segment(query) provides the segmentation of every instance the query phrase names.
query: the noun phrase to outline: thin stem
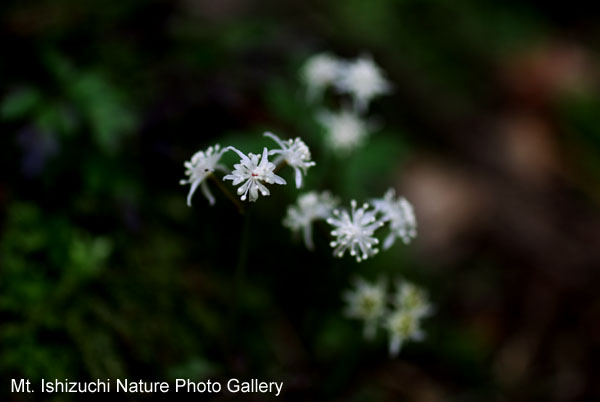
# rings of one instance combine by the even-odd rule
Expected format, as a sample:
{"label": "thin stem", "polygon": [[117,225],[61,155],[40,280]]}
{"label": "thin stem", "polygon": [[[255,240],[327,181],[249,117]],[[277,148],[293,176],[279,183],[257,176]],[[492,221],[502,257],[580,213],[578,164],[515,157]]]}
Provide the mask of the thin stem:
{"label": "thin stem", "polygon": [[287,160],[284,160],[278,164],[273,171],[275,174],[288,165],[286,161]]}
{"label": "thin stem", "polygon": [[241,232],[239,252],[237,265],[234,274],[232,301],[230,316],[230,322],[231,330],[235,332],[235,328],[240,308],[240,301],[243,296],[244,291],[246,267],[249,248],[250,216],[250,212],[243,217],[244,220]]}
{"label": "thin stem", "polygon": [[245,215],[245,207],[223,184],[214,174],[211,174],[210,177],[216,184],[218,188],[222,191],[229,200],[233,202],[233,203],[236,207],[241,215]]}
{"label": "thin stem", "polygon": [[242,289],[245,277],[246,265],[249,247],[249,238],[250,218],[250,214],[247,214],[244,219],[244,221],[241,235],[241,239],[238,262],[236,269],[235,276],[236,286],[237,290],[236,294],[239,294]]}

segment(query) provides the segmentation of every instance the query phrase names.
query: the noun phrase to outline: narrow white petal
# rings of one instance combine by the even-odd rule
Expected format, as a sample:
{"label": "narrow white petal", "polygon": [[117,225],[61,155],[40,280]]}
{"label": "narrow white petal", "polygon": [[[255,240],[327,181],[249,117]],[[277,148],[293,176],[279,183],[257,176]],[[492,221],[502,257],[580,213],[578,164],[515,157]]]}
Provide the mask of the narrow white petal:
{"label": "narrow white petal", "polygon": [[308,224],[304,226],[303,234],[304,238],[305,246],[306,244],[307,249],[312,250],[310,251],[314,250],[314,245],[312,237],[312,226],[309,222]]}
{"label": "narrow white petal", "polygon": [[296,167],[295,169],[294,167],[295,173],[295,177],[296,187],[299,189],[302,185],[302,173],[300,169]]}
{"label": "narrow white petal", "polygon": [[221,164],[218,164],[214,166],[215,170],[217,170],[221,171],[225,173],[229,173],[229,171],[225,166]]}
{"label": "narrow white petal", "polygon": [[251,183],[254,185],[250,185],[249,191],[250,195],[249,200],[251,202],[255,202],[258,198],[258,185],[257,187],[256,183]]}
{"label": "narrow white petal", "polygon": [[286,185],[287,183],[283,178],[277,175],[273,174],[273,179],[274,183],[282,185]]}
{"label": "narrow white petal", "polygon": [[248,156],[247,156],[236,148],[232,146],[228,146],[226,149],[227,151],[231,150],[238,154],[241,158],[243,162],[244,161],[249,160]]}
{"label": "narrow white petal", "polygon": [[388,250],[395,242],[396,237],[394,233],[390,233],[386,238],[384,242],[383,247],[384,250]]}
{"label": "narrow white petal", "polygon": [[209,203],[211,206],[215,204],[215,199],[210,191],[210,190],[206,182],[207,181],[203,181],[201,185],[201,190],[204,196],[208,199]]}
{"label": "narrow white petal", "polygon": [[268,149],[265,147],[264,147],[260,162],[258,166],[262,168],[266,168],[268,163],[269,163],[268,158]]}
{"label": "narrow white petal", "polygon": [[286,146],[282,143],[281,139],[274,134],[270,132],[265,132],[264,135],[265,136],[270,138],[277,142],[277,143],[283,150],[285,147]]}

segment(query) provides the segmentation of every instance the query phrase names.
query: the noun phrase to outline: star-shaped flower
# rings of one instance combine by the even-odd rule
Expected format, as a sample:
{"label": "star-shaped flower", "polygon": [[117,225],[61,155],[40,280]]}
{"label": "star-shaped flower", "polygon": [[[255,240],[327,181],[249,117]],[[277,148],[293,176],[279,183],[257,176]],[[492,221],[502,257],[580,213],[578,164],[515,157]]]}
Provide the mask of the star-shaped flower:
{"label": "star-shaped flower", "polygon": [[334,56],[328,53],[319,53],[309,58],[304,65],[301,72],[303,81],[307,87],[307,95],[308,99],[313,100],[321,96],[326,88],[330,85],[333,85],[338,78],[341,67],[343,63]]}
{"label": "star-shaped flower", "polygon": [[339,92],[350,94],[354,100],[355,109],[360,112],[364,112],[372,99],[380,95],[390,92],[392,87],[390,83],[385,79],[381,70],[375,63],[370,56],[363,56],[353,61],[345,64],[336,84]]}
{"label": "star-shaped flower", "polygon": [[246,155],[234,147],[230,146],[226,150],[231,150],[237,153],[241,158],[240,163],[234,165],[234,170],[223,178],[223,180],[231,180],[234,186],[244,182],[237,190],[238,195],[241,195],[241,200],[245,201],[249,193],[249,201],[254,203],[257,199],[260,192],[264,197],[270,194],[269,189],[262,183],[283,185],[287,182],[282,178],[274,173],[275,165],[268,160],[268,149],[264,147],[262,155],[254,154],[250,153]]}
{"label": "star-shaped flower", "polygon": [[227,150],[223,149],[222,150],[218,144],[210,147],[205,151],[199,151],[192,156],[191,160],[184,163],[186,170],[185,174],[190,177],[179,182],[183,185],[191,184],[187,199],[187,205],[191,207],[191,199],[199,184],[203,194],[209,200],[210,205],[214,205],[215,200],[207,185],[205,179],[216,170],[220,170],[226,173],[229,171],[224,166],[218,163],[222,155]]}
{"label": "star-shaped flower", "polygon": [[282,148],[269,151],[269,155],[278,154],[278,157],[273,162],[276,166],[283,160],[295,170],[295,177],[296,187],[300,188],[302,184],[302,175],[305,175],[308,168],[317,164],[313,161],[311,161],[311,154],[307,145],[298,137],[294,139],[282,140],[274,134],[270,132],[266,132],[264,135],[274,140]]}
{"label": "star-shaped flower", "polygon": [[418,341],[424,339],[425,334],[421,329],[421,318],[415,311],[399,308],[390,313],[387,317],[384,324],[389,333],[390,339],[389,347],[390,355],[395,356],[399,353],[404,342],[408,340],[414,340]]}
{"label": "star-shaped flower", "polygon": [[323,111],[316,117],[326,131],[326,142],[329,147],[341,155],[346,155],[363,144],[368,136],[370,125],[358,115],[356,113],[346,109],[344,109],[339,112],[335,112]]}
{"label": "star-shaped flower", "polygon": [[386,310],[386,285],[384,281],[380,280],[375,283],[370,283],[360,278],[355,281],[355,289],[345,292],[343,296],[347,304],[345,313],[348,317],[363,320],[365,323],[364,333],[366,338],[372,338],[375,334],[378,325]]}
{"label": "star-shaped flower", "polygon": [[333,216],[327,219],[327,222],[336,228],[330,233],[337,238],[329,244],[334,248],[334,255],[338,257],[342,257],[346,250],[350,249],[350,255],[356,257],[357,263],[365,259],[378,253],[378,249],[374,248],[380,241],[374,236],[374,232],[385,223],[376,219],[376,212],[373,210],[368,210],[369,205],[365,203],[362,207],[358,208],[355,200],[351,200],[351,211],[343,210],[333,210]]}

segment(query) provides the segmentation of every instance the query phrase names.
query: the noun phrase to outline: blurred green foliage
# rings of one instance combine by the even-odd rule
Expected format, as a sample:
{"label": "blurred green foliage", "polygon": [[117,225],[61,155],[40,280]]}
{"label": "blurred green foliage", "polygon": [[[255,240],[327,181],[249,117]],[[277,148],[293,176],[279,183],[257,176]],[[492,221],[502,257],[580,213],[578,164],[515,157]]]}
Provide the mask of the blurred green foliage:
{"label": "blurred green foliage", "polygon": [[131,132],[136,125],[134,115],[123,99],[123,94],[98,73],[92,71],[80,72],[74,69],[66,59],[54,53],[47,53],[45,57],[45,65],[52,74],[56,93],[47,96],[38,88],[27,86],[18,89],[4,99],[0,108],[0,116],[6,121],[26,119],[33,122],[39,131],[68,138],[84,131],[90,131],[99,149],[105,152],[114,153],[127,134]]}

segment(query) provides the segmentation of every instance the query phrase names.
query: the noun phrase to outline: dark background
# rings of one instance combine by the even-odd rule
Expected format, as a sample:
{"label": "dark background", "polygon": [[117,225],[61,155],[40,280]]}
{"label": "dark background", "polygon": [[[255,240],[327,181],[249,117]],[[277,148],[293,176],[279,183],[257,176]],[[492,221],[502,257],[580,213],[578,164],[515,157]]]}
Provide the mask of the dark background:
{"label": "dark background", "polygon": [[[600,299],[598,295],[600,259],[600,105],[598,55],[600,36],[598,8],[584,2],[405,0],[292,1],[210,0],[150,1],[42,0],[2,2],[0,6],[0,241],[0,399],[22,401],[28,396],[9,393],[9,378],[89,380],[99,378],[225,380],[232,377],[284,381],[283,400],[419,401],[593,401],[600,397]],[[333,259],[326,234],[315,232],[317,251],[311,254],[280,225],[287,206],[299,195],[291,184],[258,201],[244,219],[221,193],[212,209],[199,193],[191,209],[184,205],[188,187],[179,186],[184,163],[195,151],[217,142],[257,152],[270,141],[260,136],[266,128],[286,137],[302,136],[311,147],[317,166],[309,170],[305,189],[332,189],[347,204],[350,199],[367,200],[394,186],[414,204],[419,222],[419,238],[409,247],[399,245],[358,266],[351,258]],[[343,159],[322,148],[322,133],[304,99],[298,72],[303,60],[320,50],[351,58],[370,52],[394,85],[394,93],[374,101],[370,113],[382,124],[363,149]],[[408,278],[427,289],[437,312],[425,321],[426,341],[407,344],[397,359],[388,358],[385,335],[366,343],[359,323],[344,318],[341,294],[355,275]],[[54,400],[78,400],[77,395],[57,395]],[[217,400],[235,399],[224,392]]]}

